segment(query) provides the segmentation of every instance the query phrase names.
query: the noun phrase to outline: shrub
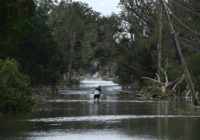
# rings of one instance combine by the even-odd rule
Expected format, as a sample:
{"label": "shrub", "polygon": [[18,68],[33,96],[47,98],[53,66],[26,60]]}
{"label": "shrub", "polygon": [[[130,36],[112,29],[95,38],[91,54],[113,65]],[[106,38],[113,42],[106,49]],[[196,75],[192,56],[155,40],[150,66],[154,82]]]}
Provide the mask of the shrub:
{"label": "shrub", "polygon": [[194,54],[189,57],[188,58],[187,60],[189,69],[191,73],[195,87],[197,91],[200,91],[200,83],[199,85],[200,81],[200,64],[199,66],[200,58],[200,54],[198,53],[199,54]]}
{"label": "shrub", "polygon": [[152,97],[158,97],[163,95],[162,92],[161,88],[157,86],[150,86],[148,87],[144,90],[142,92],[143,95],[148,99]]}
{"label": "shrub", "polygon": [[30,111],[32,106],[33,106],[32,94],[32,90],[30,86],[29,87],[28,76],[24,75],[19,72],[18,63],[13,59],[8,59],[6,60],[0,60],[0,110],[3,111],[10,111],[25,112]]}

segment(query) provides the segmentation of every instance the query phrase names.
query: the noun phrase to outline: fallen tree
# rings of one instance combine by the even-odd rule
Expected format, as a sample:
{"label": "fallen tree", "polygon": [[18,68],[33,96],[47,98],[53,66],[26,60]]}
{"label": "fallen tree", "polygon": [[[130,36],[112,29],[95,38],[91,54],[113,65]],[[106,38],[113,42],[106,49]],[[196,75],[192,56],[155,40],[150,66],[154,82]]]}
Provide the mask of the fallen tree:
{"label": "fallen tree", "polygon": [[[151,97],[159,97],[176,96],[178,92],[179,93],[180,93],[180,89],[178,88],[184,80],[185,78],[184,74],[179,78],[176,79],[172,81],[169,81],[168,74],[168,63],[165,68],[166,69],[160,68],[160,70],[161,74],[156,73],[156,77],[155,78],[145,77],[140,77],[145,80],[149,81],[151,82],[147,84],[148,86],[143,89],[142,92],[143,93],[148,96]],[[165,78],[162,78],[163,77]],[[153,92],[155,93],[152,93]]]}

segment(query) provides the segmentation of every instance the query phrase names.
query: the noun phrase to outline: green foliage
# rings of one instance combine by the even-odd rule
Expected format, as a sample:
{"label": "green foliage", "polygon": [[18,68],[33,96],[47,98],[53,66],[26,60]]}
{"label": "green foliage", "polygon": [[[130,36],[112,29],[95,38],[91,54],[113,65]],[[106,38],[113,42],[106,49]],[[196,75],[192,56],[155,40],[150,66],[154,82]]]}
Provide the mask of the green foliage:
{"label": "green foliage", "polygon": [[160,87],[156,86],[151,86],[147,88],[143,91],[140,93],[142,94],[146,97],[144,98],[150,99],[152,97],[158,97],[162,96],[162,91]]}
{"label": "green foliage", "polygon": [[72,77],[71,80],[71,84],[74,85],[79,85],[80,83],[80,78],[78,77]]}
{"label": "green foliage", "polygon": [[56,83],[60,77],[60,73],[62,60],[61,50],[57,47],[57,44],[54,39],[51,30],[47,25],[48,15],[49,9],[44,6],[46,5],[39,5],[36,10],[36,7],[33,0],[28,0],[24,1],[14,0],[11,1],[3,0],[0,6],[0,16],[1,21],[0,25],[0,58],[4,59],[9,58],[13,58],[20,63],[20,70],[24,71],[24,72],[30,76],[31,84],[36,85],[52,85]]}
{"label": "green foliage", "polygon": [[111,62],[113,63],[115,59],[114,58],[113,56],[116,54],[114,54],[116,43],[115,45],[115,41],[113,37],[116,32],[118,28],[118,23],[119,21],[117,16],[113,14],[109,17],[103,17],[98,19],[97,22],[96,33],[97,31],[96,45],[94,46],[93,59],[98,60],[101,66],[109,66],[110,61]]}
{"label": "green foliage", "polygon": [[144,80],[143,86],[141,92],[142,96],[143,94],[145,98],[150,99],[152,97],[159,97],[164,96],[162,91],[161,86],[160,86],[156,83],[150,80]]}
{"label": "green foliage", "polygon": [[[126,41],[119,44],[118,43],[117,54],[118,54],[116,59],[117,59],[118,64],[117,62],[118,67],[116,73],[119,76],[121,83],[127,84],[132,82],[137,84],[139,86],[143,84],[141,78],[143,76],[150,77],[154,77],[155,75],[156,70],[155,65],[156,67],[155,56],[156,52],[155,48],[155,40],[151,38],[148,39],[142,39],[139,41],[133,43],[132,46],[129,47],[129,45]],[[137,88],[139,88],[138,87],[134,87]]]}
{"label": "green foliage", "polygon": [[[62,1],[58,4],[60,5],[55,6],[51,13],[49,17],[48,23],[53,30],[53,32],[55,39],[58,44],[58,46],[61,50],[63,55],[63,72],[67,72],[70,58],[71,55],[72,59],[72,69],[76,70],[77,71],[82,68],[85,69],[89,69],[91,66],[91,58],[90,60],[91,52],[91,48],[95,45],[96,37],[96,32],[97,26],[96,21],[99,17],[99,13],[96,12],[91,9],[87,4],[79,2]],[[74,39],[74,45],[73,48],[74,48],[72,52],[71,51],[72,43]],[[74,34],[75,34],[75,38],[74,38]]]}
{"label": "green foliage", "polygon": [[[122,22],[125,24],[120,25],[121,33],[125,32],[128,36],[122,36],[118,45],[117,52],[117,64],[118,68],[116,74],[118,75],[122,82],[130,84],[132,82],[136,83],[139,81],[140,85],[144,84],[140,79],[141,76],[155,78],[155,74],[158,70],[157,65],[158,57],[157,46],[159,39],[159,31],[158,24],[159,26],[160,3],[152,1],[144,1],[140,3],[136,0],[120,0],[120,6],[122,10],[120,17]],[[181,46],[182,51],[185,58],[190,60],[189,64],[189,68],[195,80],[195,85],[199,91],[198,80],[198,58],[196,54],[195,58],[191,57],[199,48],[199,36],[194,32],[198,32],[200,26],[199,22],[198,9],[200,2],[196,0],[186,1],[180,0],[175,1],[169,1],[168,5],[171,11],[171,16],[174,27]],[[183,72],[177,52],[174,45],[174,41],[170,30],[168,21],[164,13],[162,21],[163,25],[162,31],[162,54],[161,58],[162,68],[166,64],[165,60],[167,60],[169,64],[167,70],[169,81],[173,81],[178,80],[182,76]],[[165,80],[165,77],[163,73],[160,73],[161,80]],[[181,92],[184,89],[185,83],[178,86],[181,86]],[[174,13],[179,19],[179,21],[174,17]],[[183,24],[187,25],[190,28],[186,28]]]}
{"label": "green foliage", "polygon": [[[122,11],[119,16],[114,14],[109,17],[103,17],[99,13],[94,11],[85,3],[61,0],[60,3],[55,4],[54,0],[34,0],[36,4],[31,0],[21,1],[15,0],[11,1],[3,0],[0,6],[0,58],[4,59],[9,58],[13,58],[20,63],[20,69],[30,76],[31,85],[55,85],[60,79],[63,73],[67,73],[70,61],[72,59],[72,69],[77,72],[84,71],[94,72],[98,69],[100,73],[113,72],[119,77],[119,82],[123,85],[127,86],[138,85],[139,88],[143,84],[142,76],[154,78],[157,71],[157,60],[158,26],[159,4],[153,1],[146,1],[139,3],[135,0],[120,0],[120,6]],[[165,64],[163,60],[168,60],[169,64],[167,73],[170,81],[177,80],[183,74],[180,65],[171,35],[166,17],[163,14],[163,26],[162,49],[162,64]],[[199,30],[199,17],[190,11],[183,9],[176,5],[173,1],[169,1],[171,10],[180,20],[193,29]],[[190,45],[198,50],[199,44],[195,42],[199,37],[190,32],[182,26],[173,17],[173,23],[180,41],[181,45]],[[199,55],[194,55],[194,51],[187,47],[182,47],[183,54],[187,58],[190,70],[195,80],[195,85],[200,91],[198,84],[200,80],[199,76],[198,67]],[[195,0],[188,1],[178,0],[176,2],[195,11],[198,11],[199,5],[199,1]],[[93,62],[98,62],[98,67],[93,66]],[[71,50],[74,39],[74,51]],[[164,75],[161,74],[161,79],[164,80]]]}
{"label": "green foliage", "polygon": [[[120,35],[122,35],[118,37],[119,42],[117,43],[116,52],[117,66],[117,70],[116,74],[120,76],[121,82],[133,85],[138,87],[133,88],[140,88],[143,84],[143,80],[140,78],[144,76],[146,77],[150,77],[154,78],[157,70],[157,26],[155,22],[157,20],[156,16],[156,12],[151,12],[151,5],[157,7],[153,1],[146,1],[141,3],[137,3],[137,1],[133,0],[134,1],[126,0],[121,0],[120,3],[122,10],[120,17],[121,23],[119,26],[120,27],[118,33]],[[145,11],[149,14],[145,16]]]}
{"label": "green foliage", "polygon": [[181,71],[181,66],[179,65],[180,66],[173,64],[168,64],[167,72],[169,81],[172,81],[176,80],[176,79],[181,77],[183,73],[182,69]]}
{"label": "green foliage", "polygon": [[20,73],[19,70],[17,62],[13,59],[9,59],[5,60],[0,60],[0,110],[5,111],[11,111],[24,112],[31,111],[31,107],[33,106],[32,94],[32,90],[29,85],[28,78],[27,76]]}
{"label": "green foliage", "polygon": [[36,14],[34,18],[34,22],[32,24],[32,28],[33,28],[27,37],[24,44],[20,48],[20,55],[18,59],[21,65],[21,67],[30,77],[31,83],[34,85],[52,85],[56,84],[60,77],[63,60],[62,59],[62,55],[61,51],[52,35],[51,30],[47,25],[47,21],[48,19],[47,14],[43,7],[38,7]]}
{"label": "green foliage", "polygon": [[188,58],[187,60],[189,68],[190,68],[190,71],[192,75],[193,80],[194,78],[194,83],[197,90],[200,91],[200,84],[199,86],[200,80],[200,64],[199,66],[200,58],[200,54],[198,53],[199,54],[194,54],[189,57]]}
{"label": "green foliage", "polygon": [[20,46],[24,43],[25,39],[32,27],[31,25],[32,23],[32,18],[34,15],[35,10],[35,6],[32,0],[21,1],[17,0],[2,0],[0,6],[0,20],[1,18],[0,27],[0,58],[15,57],[15,58],[19,57],[19,50]]}

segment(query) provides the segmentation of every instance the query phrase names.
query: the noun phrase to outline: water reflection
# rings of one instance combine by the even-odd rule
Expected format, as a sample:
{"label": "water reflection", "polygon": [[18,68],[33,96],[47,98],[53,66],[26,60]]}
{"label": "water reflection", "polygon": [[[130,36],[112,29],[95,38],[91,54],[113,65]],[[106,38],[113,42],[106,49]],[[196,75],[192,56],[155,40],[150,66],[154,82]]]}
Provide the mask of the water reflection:
{"label": "water reflection", "polygon": [[[64,140],[68,139],[77,140],[99,140],[106,139],[117,140],[132,140],[136,139],[145,140],[161,140],[165,139],[170,140],[198,140],[200,137],[199,128],[200,130],[200,109],[193,106],[189,103],[186,103],[182,101],[143,101],[126,97],[122,98],[116,90],[121,88],[116,84],[115,84],[110,81],[104,81],[100,80],[94,83],[96,81],[84,80],[79,88],[75,89],[61,89],[57,97],[49,100],[34,109],[32,116],[23,116],[19,117],[13,116],[0,116],[0,140]],[[94,88],[97,84],[101,84],[103,87],[103,92],[99,102],[95,102],[93,99],[93,92]]]}
{"label": "water reflection", "polygon": [[[67,140],[65,139],[74,140],[107,140],[105,139],[114,140],[122,140],[120,139],[127,140],[134,140],[132,139],[139,140],[145,139],[152,140],[157,140],[154,138],[152,138],[148,136],[128,136],[123,133],[119,131],[107,129],[108,130],[103,129],[105,130],[93,130],[92,132],[90,129],[88,133],[88,130],[83,132],[84,131],[74,131],[74,130],[70,132],[71,131],[65,132],[50,132],[46,134],[47,133],[35,133],[29,134],[33,136],[36,135],[37,137],[33,137],[29,139],[33,140],[41,140],[39,139],[46,140]],[[41,137],[38,137],[39,135]]]}
{"label": "water reflection", "polygon": [[90,116],[72,117],[64,117],[48,118],[32,119],[27,121],[38,122],[61,122],[82,121],[89,121],[100,122],[120,120],[133,119],[155,119],[155,118],[159,119],[159,120],[164,118],[165,120],[169,118],[200,118],[200,116],[191,116],[175,115],[98,115],[99,111],[99,107],[96,103],[95,105],[93,113],[94,112],[93,114],[97,114],[98,116]]}

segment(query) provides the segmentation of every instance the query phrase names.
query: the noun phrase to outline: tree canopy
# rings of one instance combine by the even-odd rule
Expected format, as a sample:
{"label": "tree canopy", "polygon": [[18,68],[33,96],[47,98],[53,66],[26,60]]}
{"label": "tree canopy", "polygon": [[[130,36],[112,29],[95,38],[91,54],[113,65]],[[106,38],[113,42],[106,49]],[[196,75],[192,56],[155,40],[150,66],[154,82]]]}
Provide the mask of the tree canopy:
{"label": "tree canopy", "polygon": [[[161,1],[149,0],[120,0],[119,7],[122,9],[120,14],[113,14],[109,16],[104,16],[94,10],[85,3],[68,0],[58,2],[54,0],[47,0],[43,1],[37,0],[2,0],[0,7],[0,58],[3,63],[7,63],[11,58],[13,65],[20,69],[15,72],[28,74],[31,86],[35,87],[40,86],[51,86],[59,84],[59,82],[65,80],[65,76],[84,75],[98,71],[104,76],[113,77],[117,77],[120,84],[126,87],[130,87],[140,89],[145,86],[146,79],[150,79],[167,87],[176,87],[179,82],[185,85],[185,83],[180,80],[184,72],[180,62],[170,28],[168,18],[171,20],[175,31],[174,36],[180,44],[182,52],[191,73],[195,88],[199,91],[200,88],[198,84],[200,79],[199,66],[199,54],[200,50],[199,45],[200,29],[199,25],[200,13],[199,9],[200,3],[198,0],[178,0],[176,1],[170,0],[166,2],[166,7],[162,7]],[[170,88],[177,94],[188,90],[187,86],[180,86],[179,92],[174,88]],[[165,17],[167,11],[169,17]]]}

